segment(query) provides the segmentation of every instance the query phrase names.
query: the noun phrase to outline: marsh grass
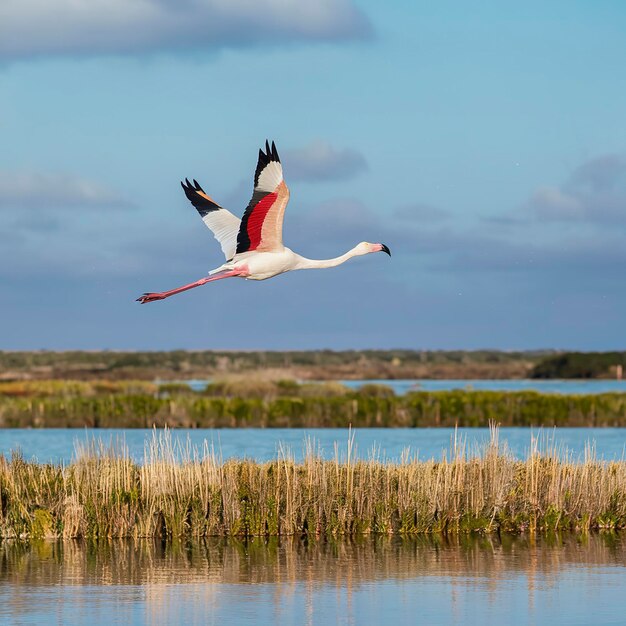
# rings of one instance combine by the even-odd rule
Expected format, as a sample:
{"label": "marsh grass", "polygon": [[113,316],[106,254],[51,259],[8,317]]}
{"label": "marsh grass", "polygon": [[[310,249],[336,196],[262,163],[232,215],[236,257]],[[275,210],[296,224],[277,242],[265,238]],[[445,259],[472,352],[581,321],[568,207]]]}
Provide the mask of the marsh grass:
{"label": "marsh grass", "polygon": [[14,398],[25,397],[47,398],[54,397],[66,398],[75,397],[91,397],[104,394],[154,394],[160,389],[156,383],[138,380],[108,380],[104,379],[92,380],[64,380],[46,379],[44,380],[34,380],[0,381],[0,397]]}
{"label": "marsh grass", "polygon": [[420,461],[406,450],[396,462],[386,462],[375,449],[367,460],[357,458],[353,432],[349,432],[346,445],[336,447],[334,460],[324,460],[316,451],[315,440],[306,440],[304,461],[297,464],[289,450],[281,447],[275,460],[261,464],[248,460],[223,460],[218,450],[206,443],[202,449],[173,441],[168,430],[156,431],[146,445],[143,464],[133,463],[122,440],[108,446],[95,439],[78,449],[74,461],[66,466],[25,462],[18,454],[9,459],[0,456],[0,536],[23,538],[61,537],[65,538],[251,536],[325,536],[381,534],[413,535],[423,533],[621,529],[626,527],[626,461],[605,462],[596,458],[593,448],[588,447],[582,459],[574,459],[565,451],[535,437],[525,461],[515,460],[493,427],[490,440],[476,457],[465,441],[455,435],[450,450],[439,460]]}
{"label": "marsh grass", "polygon": [[317,428],[322,427],[395,427],[452,426],[485,427],[494,420],[503,426],[626,426],[626,394],[568,395],[538,393],[533,391],[509,392],[456,390],[433,392],[412,392],[404,396],[396,396],[391,388],[383,385],[366,385],[358,390],[351,390],[337,383],[298,383],[292,380],[265,377],[227,378],[213,382],[199,393],[180,383],[156,384],[137,381],[28,381],[0,383],[0,427],[100,427],[117,428],[184,427],[188,428],[271,427]]}

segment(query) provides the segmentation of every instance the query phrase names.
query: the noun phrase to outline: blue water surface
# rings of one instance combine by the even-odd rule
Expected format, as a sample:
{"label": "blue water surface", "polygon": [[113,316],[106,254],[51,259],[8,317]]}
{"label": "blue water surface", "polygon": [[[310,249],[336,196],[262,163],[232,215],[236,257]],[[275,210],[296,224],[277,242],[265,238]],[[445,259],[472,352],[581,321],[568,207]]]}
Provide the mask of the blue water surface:
{"label": "blue water surface", "polygon": [[367,383],[373,383],[386,385],[390,387],[400,396],[410,391],[441,391],[457,389],[481,391],[526,391],[530,390],[544,393],[575,394],[594,394],[616,392],[622,393],[626,392],[626,380],[539,380],[531,379],[509,380],[457,380],[453,379],[441,380],[423,379],[419,380],[344,380],[339,382],[351,388],[358,388]]}
{"label": "blue water surface", "polygon": [[[626,393],[626,380],[601,380],[597,379],[571,380],[509,379],[443,379],[439,380],[427,379],[387,380],[379,379],[370,379],[366,380],[341,380],[337,381],[346,386],[355,389],[371,383],[385,385],[391,388],[400,396],[410,391],[442,391],[456,389],[491,391],[521,391],[532,390],[544,393],[577,394]],[[197,391],[202,391],[210,381],[194,379],[185,381],[191,388]]]}
{"label": "blue water surface", "polygon": [[0,544],[0,624],[128,625],[159,624],[251,624],[262,626],[333,624],[349,625],[412,624],[600,625],[623,624],[626,611],[626,553],[621,536],[563,535],[550,538],[470,536],[458,539],[366,537],[360,540],[338,539],[316,543],[293,540],[267,541],[261,537],[247,541],[206,539],[177,546],[145,541],[79,542],[35,542],[31,545]]}
{"label": "blue water surface", "polygon": [[[314,429],[178,429],[169,431],[173,441],[182,446],[189,444],[201,451],[205,443],[224,459],[235,458],[248,458],[260,461],[275,459],[280,451],[289,451],[297,461],[304,457],[305,442],[309,442],[324,458],[334,458],[336,448],[341,458],[347,454],[349,436],[353,437],[356,457],[365,458],[375,455],[382,459],[396,461],[408,450],[410,455],[422,459],[441,458],[443,451],[452,449],[456,438],[457,446],[464,443],[468,453],[474,454],[489,441],[490,433],[488,428],[371,428],[350,431],[336,428]],[[26,460],[36,459],[42,462],[69,462],[75,454],[76,447],[97,440],[114,445],[124,444],[133,459],[139,462],[143,459],[144,448],[159,431],[147,429],[0,429],[0,454],[10,455],[13,450],[20,450]],[[553,445],[564,454],[567,450],[575,460],[583,457],[586,447],[593,446],[598,457],[610,460],[623,458],[626,447],[626,428],[573,428],[535,429],[519,427],[499,428],[499,441],[505,443],[517,458],[526,458],[532,438],[538,438],[543,447],[549,444]]]}

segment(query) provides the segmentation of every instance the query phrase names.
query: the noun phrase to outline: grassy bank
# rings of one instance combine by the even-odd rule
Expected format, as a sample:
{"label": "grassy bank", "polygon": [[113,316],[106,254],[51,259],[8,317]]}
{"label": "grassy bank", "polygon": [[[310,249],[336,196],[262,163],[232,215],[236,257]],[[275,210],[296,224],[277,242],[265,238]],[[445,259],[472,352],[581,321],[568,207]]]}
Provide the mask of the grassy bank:
{"label": "grassy bank", "polygon": [[285,535],[357,535],[374,533],[408,535],[437,532],[617,529],[626,528],[626,462],[603,463],[590,456],[582,463],[571,463],[553,453],[541,454],[535,449],[526,461],[515,461],[499,444],[494,430],[491,443],[480,458],[467,458],[461,445],[447,460],[422,462],[406,459],[394,464],[352,460],[350,440],[343,456],[337,453],[335,461],[325,461],[310,452],[303,463],[297,464],[285,453],[275,461],[260,464],[249,461],[221,461],[212,451],[174,450],[167,434],[155,435],[143,464],[136,465],[126,455],[93,447],[68,466],[45,465],[0,457],[0,536],[7,538],[76,537],[170,537]]}
{"label": "grassy bank", "polygon": [[298,385],[292,381],[247,380],[214,383],[201,392],[194,392],[184,385],[171,384],[159,386],[149,382],[71,381],[36,381],[0,383],[0,427],[176,427],[198,428],[221,427],[346,427],[350,424],[356,427],[384,427],[487,426],[492,420],[504,426],[626,426],[626,394],[571,395],[543,394],[531,391],[511,392],[463,391],[417,392],[397,397],[390,388],[380,385],[369,385],[355,392],[335,383]]}

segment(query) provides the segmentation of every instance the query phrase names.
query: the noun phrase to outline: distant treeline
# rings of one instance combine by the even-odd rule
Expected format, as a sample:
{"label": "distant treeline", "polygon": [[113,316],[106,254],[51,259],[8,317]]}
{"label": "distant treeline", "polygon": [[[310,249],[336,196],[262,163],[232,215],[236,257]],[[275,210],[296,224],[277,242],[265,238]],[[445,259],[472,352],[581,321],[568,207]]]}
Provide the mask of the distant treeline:
{"label": "distant treeline", "polygon": [[0,384],[0,427],[90,427],[145,428],[155,426],[198,428],[221,427],[348,427],[385,427],[488,426],[491,421],[504,426],[626,426],[626,394],[573,395],[543,394],[531,391],[515,392],[468,391],[414,392],[398,397],[385,385],[367,385],[355,392],[335,383],[298,385],[292,381],[237,383],[214,383],[201,392],[193,392],[186,385],[173,384],[159,386],[146,382],[99,383],[47,381],[43,382]]}
{"label": "distant treeline", "polygon": [[580,379],[616,377],[618,366],[626,375],[626,352],[570,352],[545,357],[532,368],[531,377],[536,378],[547,378]]}
{"label": "distant treeline", "polygon": [[117,379],[130,378],[148,380],[156,379],[207,378],[220,375],[265,370],[287,370],[293,377],[305,379],[370,378],[396,379],[403,378],[516,378],[525,377],[532,368],[547,352],[453,351],[381,350],[353,350],[343,351],[321,350],[317,351],[176,351],[148,352],[78,351],[0,352],[0,377],[6,380],[25,378],[46,378]]}
{"label": "distant treeline", "polygon": [[211,378],[220,376],[270,370],[281,371],[288,377],[310,380],[353,379],[478,378],[615,378],[617,365],[626,368],[626,352],[591,353],[540,351],[516,352],[486,351],[353,350],[343,351],[179,351],[154,352],[72,351],[0,352],[0,380],[39,379],[134,379],[149,380],[160,379]]}

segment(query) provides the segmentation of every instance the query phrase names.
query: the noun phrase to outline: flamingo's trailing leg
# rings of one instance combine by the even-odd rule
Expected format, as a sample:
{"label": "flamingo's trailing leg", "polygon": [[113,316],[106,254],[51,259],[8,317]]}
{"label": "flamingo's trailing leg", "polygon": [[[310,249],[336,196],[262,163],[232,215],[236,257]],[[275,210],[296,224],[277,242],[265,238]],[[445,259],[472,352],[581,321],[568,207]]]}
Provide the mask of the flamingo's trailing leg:
{"label": "flamingo's trailing leg", "polygon": [[242,275],[241,270],[233,270],[231,271],[224,271],[214,275],[205,277],[196,281],[172,290],[161,292],[149,292],[145,293],[135,300],[143,304],[163,299],[190,289],[201,286],[207,283],[223,279]]}

